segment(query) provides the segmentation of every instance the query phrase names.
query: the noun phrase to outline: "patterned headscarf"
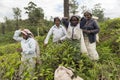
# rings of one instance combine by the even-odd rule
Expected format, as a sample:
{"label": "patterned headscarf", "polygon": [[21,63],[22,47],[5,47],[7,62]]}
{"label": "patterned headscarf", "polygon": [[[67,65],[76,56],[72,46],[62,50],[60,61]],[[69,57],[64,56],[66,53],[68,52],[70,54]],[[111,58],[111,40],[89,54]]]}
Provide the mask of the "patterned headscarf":
{"label": "patterned headscarf", "polygon": [[30,37],[34,37],[34,36],[30,30],[29,29],[25,29],[20,32],[27,36],[29,35]]}

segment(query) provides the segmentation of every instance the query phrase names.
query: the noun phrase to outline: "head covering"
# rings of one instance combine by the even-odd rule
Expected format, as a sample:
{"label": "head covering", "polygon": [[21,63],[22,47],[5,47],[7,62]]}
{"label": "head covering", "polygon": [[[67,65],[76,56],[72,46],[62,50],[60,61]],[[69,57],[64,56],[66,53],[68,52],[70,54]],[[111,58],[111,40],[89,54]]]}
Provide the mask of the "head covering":
{"label": "head covering", "polygon": [[97,20],[100,19],[96,16],[92,16],[93,19]]}
{"label": "head covering", "polygon": [[70,23],[73,17],[76,17],[79,22],[80,16],[74,15],[70,17]]}
{"label": "head covering", "polygon": [[30,37],[34,37],[34,36],[30,30],[29,29],[25,29],[20,32],[27,36],[29,35]]}
{"label": "head covering", "polygon": [[92,11],[91,10],[87,10],[84,12],[85,13],[83,14],[88,13],[92,16]]}

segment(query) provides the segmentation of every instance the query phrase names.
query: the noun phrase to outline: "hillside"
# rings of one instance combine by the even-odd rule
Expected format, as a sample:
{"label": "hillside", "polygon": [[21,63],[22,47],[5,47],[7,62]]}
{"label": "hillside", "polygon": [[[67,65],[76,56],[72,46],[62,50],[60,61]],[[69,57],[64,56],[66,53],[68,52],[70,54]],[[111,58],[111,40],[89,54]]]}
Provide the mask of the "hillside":
{"label": "hillside", "polygon": [[[100,39],[100,41],[101,42],[97,43],[97,49],[100,56],[100,57],[99,61],[92,61],[85,55],[76,54],[76,49],[73,48],[69,43],[69,41],[66,41],[59,45],[52,44],[51,40],[49,44],[46,48],[44,46],[43,48],[43,43],[45,36],[36,37],[39,43],[41,52],[40,58],[42,62],[42,65],[37,65],[35,75],[33,78],[33,79],[40,80],[53,80],[54,74],[55,69],[60,65],[73,68],[75,71],[74,70],[75,75],[79,75],[80,76],[85,80],[120,80],[120,33],[120,18],[116,19],[110,20],[100,23],[100,26],[101,30],[99,35]],[[11,44],[6,43],[8,42],[3,43],[2,40],[0,41],[2,45],[0,47],[0,79],[3,80],[13,80],[17,79],[18,72],[18,68],[21,62],[20,61],[20,53],[19,53],[15,50],[20,47],[20,44],[13,41],[11,39],[13,35],[9,33],[9,37],[6,37],[6,41],[9,41],[9,39],[11,40]],[[28,72],[24,72],[25,80],[30,80]],[[4,41],[4,38],[3,39]]]}

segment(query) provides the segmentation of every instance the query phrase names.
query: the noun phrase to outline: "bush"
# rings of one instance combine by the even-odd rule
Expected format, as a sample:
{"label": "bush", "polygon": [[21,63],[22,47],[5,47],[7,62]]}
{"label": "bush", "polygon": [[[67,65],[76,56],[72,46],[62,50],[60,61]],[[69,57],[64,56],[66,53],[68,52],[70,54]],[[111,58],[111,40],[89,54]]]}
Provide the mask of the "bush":
{"label": "bush", "polygon": [[[113,29],[109,29],[110,27],[110,23],[111,25],[113,21],[115,24],[118,24],[113,20],[109,20],[104,23],[101,23],[100,42],[97,46],[97,49],[100,56],[100,59],[97,61],[91,61],[86,55],[82,54],[83,55],[79,54],[76,53],[76,49],[72,46],[71,46],[69,41],[66,41],[61,44],[57,45],[52,43],[51,38],[47,47],[44,47],[43,44],[44,40],[46,36],[44,36],[36,37],[40,46],[40,52],[41,50],[40,59],[42,62],[42,64],[37,65],[36,70],[34,73],[33,79],[40,80],[53,80],[54,78],[54,72],[56,68],[60,65],[62,65],[66,67],[70,67],[75,70],[74,71],[75,75],[79,75],[80,76],[85,80],[105,80],[103,79],[110,80],[119,80],[120,76],[120,59],[118,55],[119,54],[113,54],[113,52],[116,53],[116,52],[119,53],[119,44],[120,46],[119,39],[119,33],[118,35],[119,30],[119,26],[114,27]],[[2,45],[0,48],[0,72],[0,79],[5,80],[9,80],[16,79],[17,77],[19,64],[21,63],[20,60],[20,53],[16,52],[16,48],[20,47],[20,44],[18,44],[14,43],[16,44]],[[29,76],[26,71],[22,74],[26,75],[25,80],[30,80]],[[116,22],[116,20],[120,20],[119,19],[115,19]]]}
{"label": "bush", "polygon": [[20,44],[16,43],[17,44],[10,44],[3,46],[0,47],[0,56],[6,54],[12,54],[16,52],[17,52],[17,48],[20,48]]}
{"label": "bush", "polygon": [[120,36],[119,38],[120,34],[119,35],[120,31],[120,25],[119,21],[120,23],[120,18],[115,19],[109,20],[100,24],[101,28],[100,37],[100,41],[105,43],[105,44],[109,45],[109,46],[112,51],[112,53],[118,53],[116,54],[120,55],[120,45],[119,47],[120,43]]}
{"label": "bush", "polygon": [[3,35],[1,33],[0,38],[0,45],[5,45],[6,44],[13,43],[14,42],[13,37],[13,33],[15,32],[10,32],[8,33],[7,33]]}

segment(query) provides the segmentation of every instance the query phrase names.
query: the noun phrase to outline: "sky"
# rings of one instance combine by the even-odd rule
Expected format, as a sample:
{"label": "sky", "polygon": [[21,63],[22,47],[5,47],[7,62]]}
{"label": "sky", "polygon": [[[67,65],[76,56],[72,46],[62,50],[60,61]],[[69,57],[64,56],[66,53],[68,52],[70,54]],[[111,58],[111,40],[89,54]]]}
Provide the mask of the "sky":
{"label": "sky", "polygon": [[[37,6],[42,8],[44,10],[45,18],[50,19],[51,16],[56,17],[56,16],[63,17],[63,0],[0,0],[0,22],[4,22],[4,18],[7,17],[8,19],[12,19],[14,18],[13,14],[14,15],[12,8],[18,7],[19,8],[22,10],[21,17],[22,15],[22,19],[26,19],[27,18],[27,14],[25,14],[24,6],[25,7],[27,7],[29,2],[31,1],[35,3],[36,5],[37,3]],[[120,9],[119,11],[120,5],[120,0],[77,0],[79,4],[78,12],[79,11],[80,11],[80,7],[84,5],[86,5],[89,9],[93,8],[94,5],[98,3],[101,3],[101,7],[104,8],[105,17],[115,18],[120,17]],[[82,12],[80,12],[76,15],[78,15],[83,16],[80,14]]]}

